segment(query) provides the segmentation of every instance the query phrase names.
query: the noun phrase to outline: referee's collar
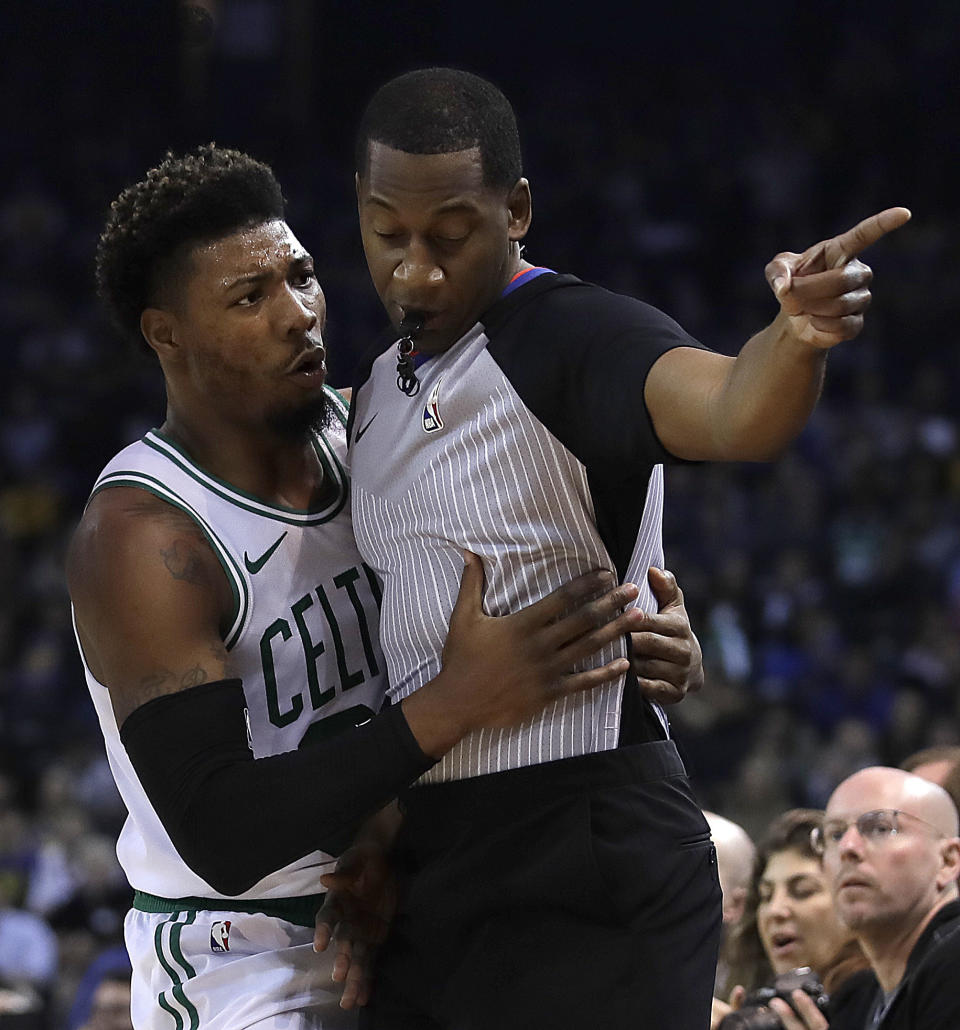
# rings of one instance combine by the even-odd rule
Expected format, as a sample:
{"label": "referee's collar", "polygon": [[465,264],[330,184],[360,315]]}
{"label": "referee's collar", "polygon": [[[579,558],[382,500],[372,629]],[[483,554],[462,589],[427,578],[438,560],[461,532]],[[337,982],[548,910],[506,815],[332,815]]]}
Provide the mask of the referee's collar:
{"label": "referee's collar", "polygon": [[509,295],[499,297],[481,317],[479,321],[488,336],[492,332],[496,332],[519,310],[545,293],[564,287],[586,285],[575,276],[564,273],[557,273],[544,267],[526,270],[528,274],[523,279],[507,285],[515,287]]}
{"label": "referee's collar", "polygon": [[535,278],[546,273],[553,273],[552,269],[542,266],[536,266],[519,271],[513,276],[501,294],[501,298],[506,297],[516,289]]}
{"label": "referee's collar", "polygon": [[[543,266],[535,266],[517,272],[511,279],[503,290],[499,299],[501,301],[520,287],[545,274],[557,275],[554,270]],[[433,353],[425,353],[414,350],[411,355],[415,369],[419,369],[424,363],[437,355]]]}
{"label": "referee's collar", "polygon": [[[540,294],[558,287],[585,285],[577,277],[567,274],[560,274],[549,268],[536,266],[517,273],[506,286],[500,296],[478,321],[486,330],[490,331],[500,326],[509,318],[511,313]],[[414,352],[413,356],[415,369],[439,355],[432,352]],[[396,331],[391,329],[391,340],[396,343]],[[521,292],[519,287],[528,287]],[[541,279],[534,285],[533,280]]]}

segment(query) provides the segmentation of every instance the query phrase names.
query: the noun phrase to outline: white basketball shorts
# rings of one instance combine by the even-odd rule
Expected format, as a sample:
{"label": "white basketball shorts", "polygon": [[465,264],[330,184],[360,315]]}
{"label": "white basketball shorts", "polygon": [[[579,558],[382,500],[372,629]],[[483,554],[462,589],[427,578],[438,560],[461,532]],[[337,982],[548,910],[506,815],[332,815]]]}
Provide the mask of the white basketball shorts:
{"label": "white basketball shorts", "polygon": [[357,1014],[339,1008],[341,985],[331,981],[334,949],[318,955],[312,949],[313,929],[260,913],[193,910],[155,913],[131,909],[125,918],[125,939],[132,963],[132,1019],[135,1030],[356,1030]]}

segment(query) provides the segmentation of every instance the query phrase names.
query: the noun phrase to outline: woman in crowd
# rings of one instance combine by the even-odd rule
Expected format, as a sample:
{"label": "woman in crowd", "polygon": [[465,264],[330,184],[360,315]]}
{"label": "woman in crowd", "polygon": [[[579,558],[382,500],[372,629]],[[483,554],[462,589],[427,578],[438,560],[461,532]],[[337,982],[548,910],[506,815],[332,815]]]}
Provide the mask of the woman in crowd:
{"label": "woman in crowd", "polygon": [[[849,975],[868,964],[851,934],[837,917],[819,859],[810,842],[811,831],[820,823],[822,812],[809,809],[791,809],[773,821],[758,849],[743,916],[730,939],[730,1007],[737,1010],[747,995],[759,987],[771,985],[777,976],[803,966],[809,967],[828,992],[836,990]],[[723,1012],[715,1012],[713,1026],[717,1027],[729,1007],[723,1006]]]}

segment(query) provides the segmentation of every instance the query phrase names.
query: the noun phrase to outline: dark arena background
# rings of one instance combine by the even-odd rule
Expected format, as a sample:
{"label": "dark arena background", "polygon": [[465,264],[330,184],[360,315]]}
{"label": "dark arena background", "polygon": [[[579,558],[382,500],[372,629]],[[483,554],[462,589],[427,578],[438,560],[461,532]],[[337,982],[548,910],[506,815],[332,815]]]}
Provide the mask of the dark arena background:
{"label": "dark arena background", "polygon": [[65,546],[98,470],[115,451],[164,419],[160,371],[117,340],[96,308],[91,257],[110,199],[171,150],[213,141],[248,151],[274,165],[289,200],[289,223],[313,254],[329,305],[330,382],[347,385],[356,359],[383,323],[360,249],[353,185],[352,129],[373,88],[401,70],[433,64],[462,66],[494,80],[516,104],[535,213],[526,257],[650,301],[714,349],[732,353],[777,310],[762,270],[775,252],[801,249],[893,204],[912,208],[913,222],[869,251],[874,298],[862,336],[832,352],[822,402],[801,438],[771,466],[678,465],[666,469],[665,547],[703,646],[707,686],[671,712],[673,728],[702,802],[756,833],[791,805],[821,806],[838,780],[868,763],[896,764],[920,746],[960,743],[960,513],[958,287],[960,281],[957,70],[960,18],[955,0],[705,4],[547,4],[321,0],[210,0],[206,4],[49,2],[9,5],[0,28],[3,131],[0,135],[0,307],[5,373],[0,379],[0,908],[29,914],[39,971],[34,980],[50,1027],[68,1026],[80,978],[93,958],[117,943],[129,894],[112,852],[122,816],[75,649],[62,570]]}

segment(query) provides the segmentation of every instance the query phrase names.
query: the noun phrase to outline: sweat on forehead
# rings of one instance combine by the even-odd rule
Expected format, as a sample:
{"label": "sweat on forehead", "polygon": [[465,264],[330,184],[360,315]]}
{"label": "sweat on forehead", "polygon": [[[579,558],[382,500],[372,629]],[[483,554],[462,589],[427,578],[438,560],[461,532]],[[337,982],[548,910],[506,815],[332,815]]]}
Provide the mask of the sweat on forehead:
{"label": "sweat on forehead", "polygon": [[887,808],[901,810],[917,816],[937,827],[945,836],[952,837],[958,834],[958,813],[953,801],[943,788],[917,776],[899,769],[878,766],[863,769],[844,780],[834,791],[827,805],[827,816],[845,816],[854,817],[868,811]]}
{"label": "sweat on forehead", "polygon": [[252,269],[264,265],[291,233],[282,219],[273,218],[258,220],[226,231],[195,239],[188,239],[169,254],[156,260],[146,300],[152,305],[166,306],[180,301],[192,279],[200,272],[208,272],[211,264],[224,266],[225,275],[238,275],[241,269]]}

